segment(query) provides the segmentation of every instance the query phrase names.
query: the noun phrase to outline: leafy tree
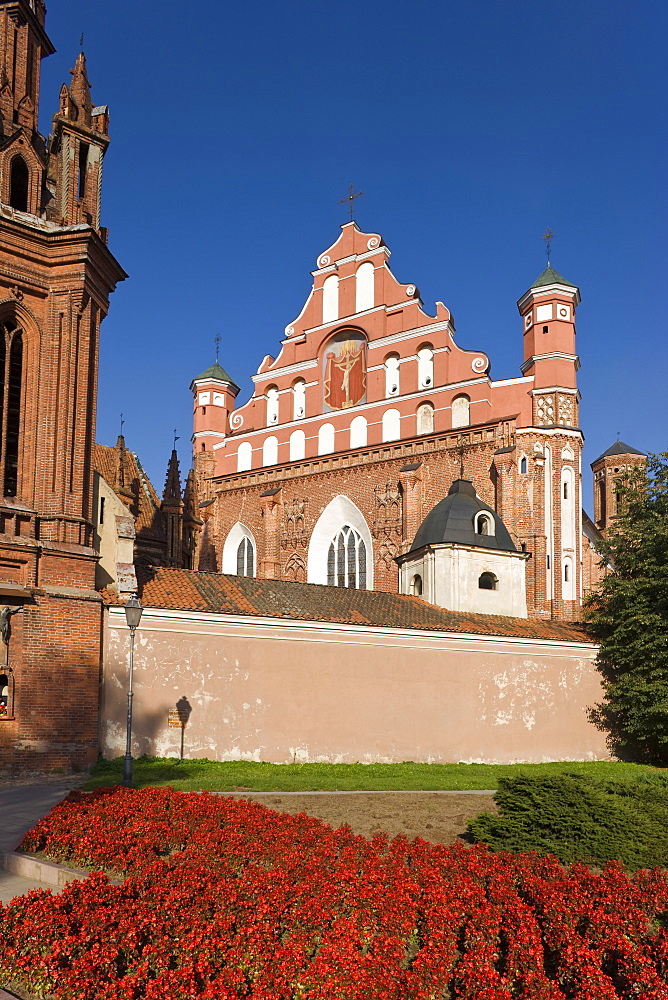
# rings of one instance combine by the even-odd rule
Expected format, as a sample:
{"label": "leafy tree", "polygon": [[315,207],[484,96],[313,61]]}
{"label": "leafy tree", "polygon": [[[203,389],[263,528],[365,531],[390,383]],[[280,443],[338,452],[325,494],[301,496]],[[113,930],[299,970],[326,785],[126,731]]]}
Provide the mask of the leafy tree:
{"label": "leafy tree", "polygon": [[608,531],[600,553],[611,569],[594,595],[587,602],[586,616],[591,631],[600,644],[597,664],[603,679],[605,699],[590,713],[596,724],[608,731],[608,745],[618,758],[662,766],[668,765],[668,453],[649,456],[646,465],[632,468],[621,484],[621,513]]}

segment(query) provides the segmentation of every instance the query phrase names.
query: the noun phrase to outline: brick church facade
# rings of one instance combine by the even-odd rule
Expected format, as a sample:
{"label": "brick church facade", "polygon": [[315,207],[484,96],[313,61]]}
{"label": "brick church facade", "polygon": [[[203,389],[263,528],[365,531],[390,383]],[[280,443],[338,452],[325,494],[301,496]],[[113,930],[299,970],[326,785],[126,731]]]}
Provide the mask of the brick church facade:
{"label": "brick church facade", "polygon": [[94,546],[93,467],[99,335],[113,289],[126,275],[107,247],[107,233],[100,223],[101,164],[109,142],[107,107],[93,105],[83,52],[78,56],[69,85],[62,85],[48,141],[38,131],[40,61],[55,50],[45,31],[44,0],[0,2],[0,442],[0,594],[4,641],[0,645],[3,699],[0,715],[0,765],[17,767],[86,765],[97,755],[102,600],[95,588],[97,553]]}
{"label": "brick church facade", "polygon": [[579,290],[549,266],[518,301],[524,358],[519,377],[494,381],[487,356],[458,346],[452,313],[439,301],[434,316],[425,312],[416,284],[401,284],[389,270],[389,249],[378,234],[361,232],[354,221],[344,225],[336,243],[318,256],[311,294],[298,317],[287,325],[278,358],[264,357],[259,367],[251,400],[236,408],[237,385],[218,363],[193,380],[195,470],[204,526],[200,538],[198,568],[269,578],[360,587],[396,593],[400,586],[396,559],[408,550],[422,521],[458,478],[471,481],[479,498],[499,514],[518,550],[526,553],[527,610],[530,617],[571,620],[579,618],[583,594],[590,584],[590,540],[582,533],[581,450],[575,324]]}

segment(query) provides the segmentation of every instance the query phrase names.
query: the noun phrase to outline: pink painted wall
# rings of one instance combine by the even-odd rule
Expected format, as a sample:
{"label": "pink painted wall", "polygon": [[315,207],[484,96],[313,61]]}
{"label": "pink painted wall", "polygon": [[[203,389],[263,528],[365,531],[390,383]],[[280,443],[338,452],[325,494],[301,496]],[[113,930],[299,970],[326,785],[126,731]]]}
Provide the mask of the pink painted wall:
{"label": "pink painted wall", "polygon": [[[191,710],[183,733],[184,757],[281,761],[477,761],[498,762],[595,759],[607,757],[604,736],[587,721],[587,708],[600,699],[601,690],[594,664],[596,649],[592,644],[458,635],[448,633],[278,620],[146,608],[135,643],[134,754],[179,755],[182,730],[168,727],[168,713],[185,697]],[[102,751],[107,758],[124,754],[129,637],[122,609],[107,609],[101,731]]]}

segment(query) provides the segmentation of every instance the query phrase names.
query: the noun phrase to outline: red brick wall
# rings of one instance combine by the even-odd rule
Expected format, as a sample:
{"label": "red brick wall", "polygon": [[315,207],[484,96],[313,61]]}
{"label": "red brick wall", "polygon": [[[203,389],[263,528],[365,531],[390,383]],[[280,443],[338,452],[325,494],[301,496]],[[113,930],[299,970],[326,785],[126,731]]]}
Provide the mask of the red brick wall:
{"label": "red brick wall", "polygon": [[[536,461],[549,443],[553,456],[554,560],[561,548],[559,488],[561,467],[568,464],[574,471],[576,511],[581,503],[578,466],[580,443],[576,435],[564,433],[517,432],[506,424],[463,429],[455,434],[432,436],[286,466],[278,470],[258,471],[217,479],[211,485],[217,499],[202,511],[206,524],[200,543],[199,569],[220,570],[224,542],[233,525],[239,521],[251,530],[257,543],[259,575],[295,579],[300,567],[308,562],[308,545],[314,525],[333,496],[345,495],[362,511],[374,540],[374,589],[391,592],[398,590],[398,570],[393,557],[409,549],[420,521],[447,493],[452,482],[461,475],[472,481],[481,499],[498,511],[518,548],[524,544],[533,557],[527,562],[527,597],[530,616],[568,620],[580,617],[579,602],[562,600],[560,574],[555,572],[553,599],[546,597],[547,553],[543,524],[544,480],[543,466]],[[381,501],[388,488],[401,494],[396,517],[387,518]],[[294,504],[303,504],[304,529],[297,533],[290,530],[289,515]],[[279,487],[280,491],[271,498],[272,516],[267,515],[267,499],[260,494]],[[569,446],[574,453],[574,460],[562,460],[561,450]],[[519,473],[520,456],[527,456],[528,473]],[[420,462],[418,470],[402,473],[402,466]],[[494,454],[504,448],[515,448],[507,453]],[[277,553],[278,569],[271,568],[276,558]]]}

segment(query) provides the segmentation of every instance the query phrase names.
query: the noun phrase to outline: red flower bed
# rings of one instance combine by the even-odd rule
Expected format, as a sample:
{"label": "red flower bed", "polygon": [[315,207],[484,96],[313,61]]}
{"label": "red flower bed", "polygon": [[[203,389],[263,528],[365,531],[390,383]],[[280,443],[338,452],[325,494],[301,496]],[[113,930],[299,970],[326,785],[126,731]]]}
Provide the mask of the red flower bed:
{"label": "red flower bed", "polygon": [[129,874],[121,886],[112,885],[103,872],[67,886],[60,895],[36,890],[0,911],[0,982],[19,982],[36,995],[63,1000],[186,1000],[190,998],[276,1000],[438,1000],[455,997],[470,1000],[606,1000],[610,998],[668,1000],[668,882],[662,873],[641,872],[629,879],[614,863],[598,874],[578,864],[565,871],[554,859],[528,855],[491,854],[486,848],[438,847],[419,840],[364,838],[304,816],[279,815],[259,805],[205,794],[116,788],[62,803],[25,838],[24,849],[42,851],[58,862],[94,865]]}

